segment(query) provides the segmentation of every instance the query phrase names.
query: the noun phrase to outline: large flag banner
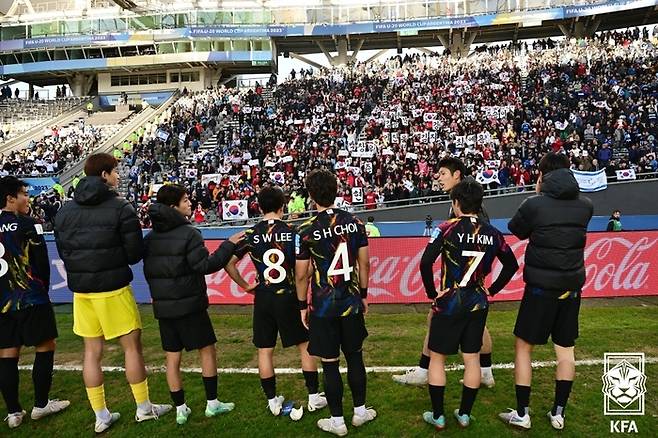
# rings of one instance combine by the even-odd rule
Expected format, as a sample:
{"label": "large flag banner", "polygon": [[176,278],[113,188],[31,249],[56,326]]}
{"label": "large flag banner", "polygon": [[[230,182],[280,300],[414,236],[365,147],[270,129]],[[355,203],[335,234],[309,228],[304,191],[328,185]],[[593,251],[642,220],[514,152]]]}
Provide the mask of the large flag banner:
{"label": "large flag banner", "polygon": [[476,177],[476,181],[482,185],[486,185],[491,183],[495,183],[500,184],[498,174],[498,170],[490,169],[484,169],[486,170],[481,170],[477,173]]}
{"label": "large flag banner", "polygon": [[203,186],[206,187],[210,182],[214,182],[218,185],[220,183],[223,177],[223,175],[219,173],[215,173],[213,174],[203,174],[201,177],[201,181]]}
{"label": "large flag banner", "polygon": [[578,183],[581,192],[594,192],[603,190],[607,189],[607,179],[605,171],[605,168],[595,172],[587,172],[583,171],[573,170],[572,171]]}
{"label": "large flag banner", "polygon": [[631,168],[631,169],[616,170],[617,181],[625,180],[634,180],[636,179],[636,175],[635,170]]}
{"label": "large flag banner", "polygon": [[247,200],[228,200],[223,202],[223,220],[244,220],[248,219],[248,213]]}

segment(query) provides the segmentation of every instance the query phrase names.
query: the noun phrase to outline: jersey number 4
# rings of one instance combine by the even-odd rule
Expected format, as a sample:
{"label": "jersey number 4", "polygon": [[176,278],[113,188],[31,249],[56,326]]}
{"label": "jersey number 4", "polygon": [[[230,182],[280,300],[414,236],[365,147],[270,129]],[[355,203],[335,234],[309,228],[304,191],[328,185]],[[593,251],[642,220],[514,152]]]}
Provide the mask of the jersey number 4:
{"label": "jersey number 4", "polygon": [[[327,272],[328,275],[335,276],[343,276],[345,282],[350,280],[354,268],[349,265],[349,257],[347,243],[345,242],[341,242],[337,249],[334,257]],[[338,269],[337,267],[339,260],[342,268]]]}
{"label": "jersey number 4", "polygon": [[466,287],[468,284],[473,274],[481,262],[486,252],[476,251],[471,251],[465,250],[461,252],[463,257],[472,257],[476,259],[471,262],[467,271],[461,282],[459,283],[459,287]]}

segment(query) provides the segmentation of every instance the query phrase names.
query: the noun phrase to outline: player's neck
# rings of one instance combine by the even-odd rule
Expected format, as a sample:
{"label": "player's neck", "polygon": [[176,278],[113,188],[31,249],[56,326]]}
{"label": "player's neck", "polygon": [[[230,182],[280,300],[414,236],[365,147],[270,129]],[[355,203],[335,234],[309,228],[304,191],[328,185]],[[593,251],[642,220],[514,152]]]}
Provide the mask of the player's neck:
{"label": "player's neck", "polygon": [[270,220],[280,220],[280,218],[277,214],[273,213],[268,213],[263,216],[263,220],[267,221]]}
{"label": "player's neck", "polygon": [[17,210],[6,207],[2,209],[2,213],[3,212],[13,213],[15,215],[19,215],[19,211]]}
{"label": "player's neck", "polygon": [[478,215],[476,214],[471,214],[459,213],[461,214],[457,215],[458,218],[467,217],[471,217],[478,218]]}
{"label": "player's neck", "polygon": [[320,213],[327,210],[331,209],[335,209],[336,208],[334,204],[330,205],[332,206],[327,207],[319,206],[318,204],[317,209],[318,213]]}

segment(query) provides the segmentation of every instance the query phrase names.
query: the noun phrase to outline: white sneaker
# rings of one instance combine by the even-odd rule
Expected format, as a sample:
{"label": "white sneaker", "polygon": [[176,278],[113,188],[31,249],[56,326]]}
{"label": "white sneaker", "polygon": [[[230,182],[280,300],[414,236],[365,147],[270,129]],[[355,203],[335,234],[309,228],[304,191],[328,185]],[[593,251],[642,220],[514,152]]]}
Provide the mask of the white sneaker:
{"label": "white sneaker", "polygon": [[324,392],[320,392],[322,393],[313,394],[309,396],[307,408],[309,412],[313,412],[319,409],[326,407],[328,403],[326,398]]}
{"label": "white sneaker", "polygon": [[26,411],[22,410],[21,412],[12,413],[7,415],[8,416],[4,419],[8,424],[9,428],[16,428],[22,424],[23,419],[26,415]]}
{"label": "white sneaker", "polygon": [[135,419],[137,422],[141,422],[156,419],[156,420],[160,417],[173,409],[173,406],[168,404],[152,404],[151,410],[147,412],[142,412],[138,409],[136,410]]}
{"label": "white sneaker", "polygon": [[551,411],[548,411],[547,416],[548,417],[553,428],[557,430],[562,430],[564,427],[565,419],[563,415],[557,415],[553,416]]}
{"label": "white sneaker", "polygon": [[59,412],[67,408],[71,403],[67,400],[59,400],[55,399],[53,400],[49,400],[46,406],[42,408],[34,407],[31,413],[32,420],[37,420],[42,418]]}
{"label": "white sneaker", "polygon": [[393,375],[392,378],[395,382],[402,384],[418,386],[423,386],[428,384],[428,374],[427,370],[421,369],[420,367],[416,367],[409,370],[404,373],[406,374],[398,375]]}
{"label": "white sneaker", "polygon": [[97,419],[95,425],[95,432],[98,434],[105,432],[108,429],[115,423],[119,420],[121,414],[117,413],[112,413],[111,412],[109,421],[105,422],[101,420]]}
{"label": "white sneaker", "polygon": [[352,425],[356,427],[362,426],[364,424],[375,419],[377,415],[377,412],[372,408],[367,408],[364,416],[360,416],[355,413],[352,419]]}
{"label": "white sneaker", "polygon": [[281,415],[280,414],[283,407],[284,399],[285,401],[284,396],[280,395],[275,397],[272,401],[268,400],[268,406],[271,413],[275,416]]}
{"label": "white sneaker", "polygon": [[509,409],[509,412],[499,414],[499,418],[504,422],[508,424],[517,428],[528,430],[531,428],[531,424],[530,415],[528,414],[522,417],[518,415],[517,411],[513,409]]}
{"label": "white sneaker", "polygon": [[337,425],[333,422],[331,418],[321,419],[317,421],[317,426],[322,430],[333,434],[339,436],[343,436],[347,435],[348,431],[345,424]]}

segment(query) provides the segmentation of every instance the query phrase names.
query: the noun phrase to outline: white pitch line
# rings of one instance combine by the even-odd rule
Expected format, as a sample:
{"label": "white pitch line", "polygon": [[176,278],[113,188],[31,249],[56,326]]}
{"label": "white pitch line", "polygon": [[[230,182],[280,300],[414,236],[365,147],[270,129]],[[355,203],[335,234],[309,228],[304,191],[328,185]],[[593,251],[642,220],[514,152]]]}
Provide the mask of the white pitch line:
{"label": "white pitch line", "polygon": [[[403,372],[414,367],[412,366],[376,366],[372,367],[366,367],[366,372],[379,373],[392,373]],[[222,374],[258,374],[258,368],[219,368],[218,372]],[[82,372],[82,366],[76,365],[54,365],[54,371]],[[576,361],[576,366],[587,366],[604,365],[604,359],[586,359]],[[532,361],[532,368],[541,368],[552,367],[556,365],[556,361]],[[280,375],[289,374],[297,374],[301,373],[301,369],[297,368],[276,368],[275,373]],[[119,366],[106,366],[101,368],[105,372],[124,372],[126,368]],[[493,369],[514,369],[514,363],[500,363],[491,365]],[[446,365],[446,371],[459,371],[464,369],[464,365],[459,364]],[[201,373],[201,368],[182,368],[180,372],[187,373]],[[165,367],[147,367],[148,371],[154,373],[161,373],[165,372]],[[658,364],[658,357],[646,357],[644,363],[653,364]],[[32,365],[20,365],[19,370],[32,370]],[[347,372],[347,368],[341,366],[340,371],[343,373]]]}

